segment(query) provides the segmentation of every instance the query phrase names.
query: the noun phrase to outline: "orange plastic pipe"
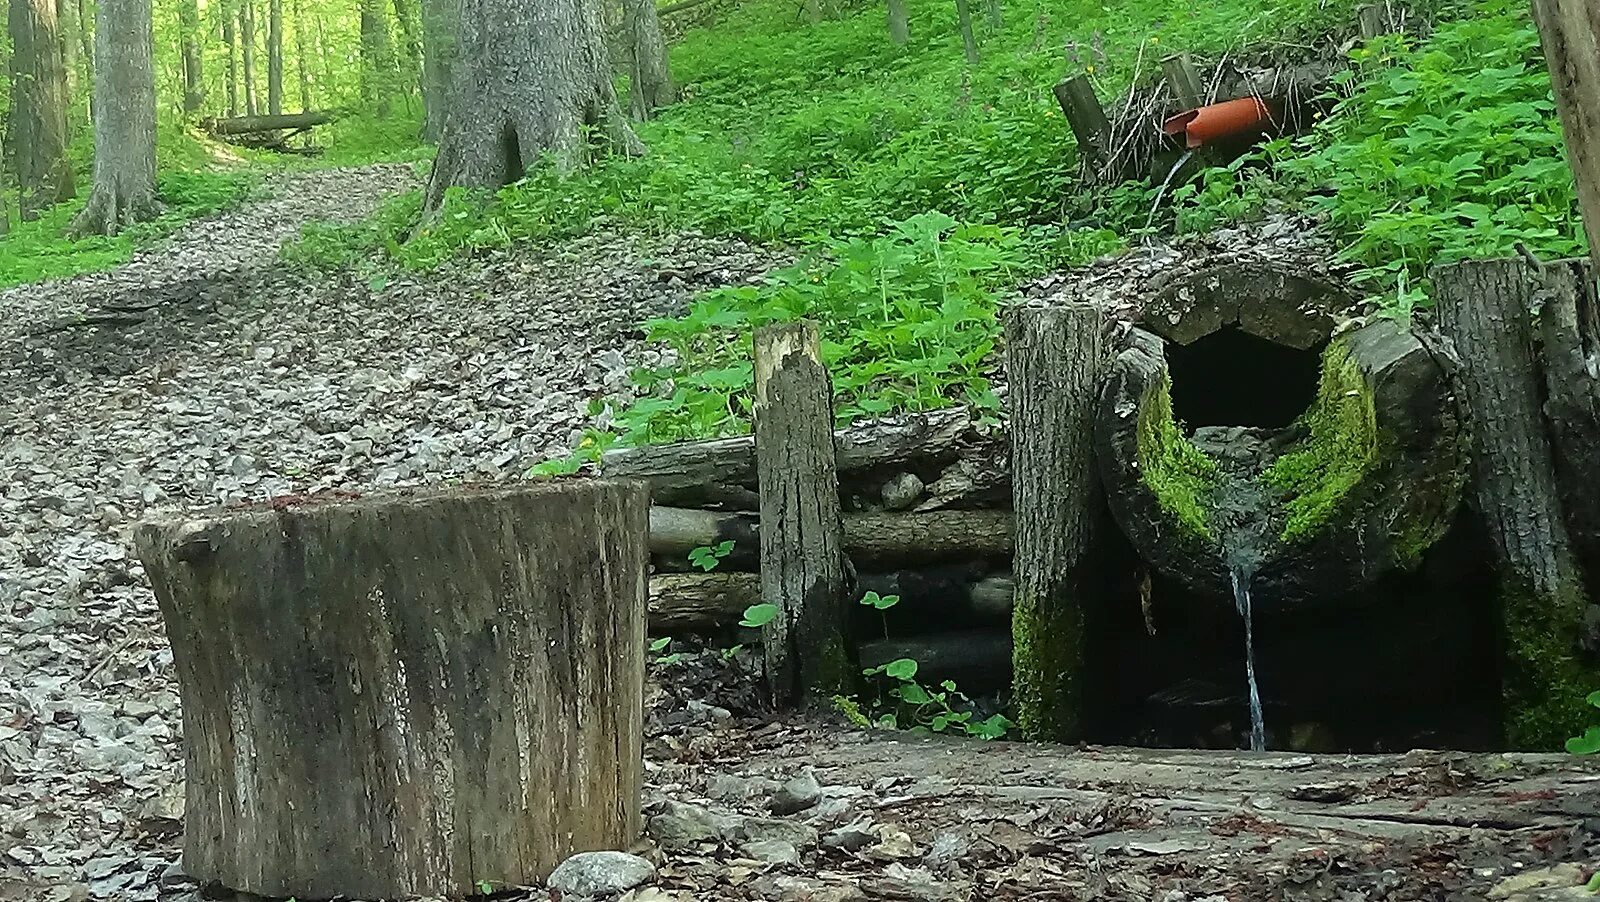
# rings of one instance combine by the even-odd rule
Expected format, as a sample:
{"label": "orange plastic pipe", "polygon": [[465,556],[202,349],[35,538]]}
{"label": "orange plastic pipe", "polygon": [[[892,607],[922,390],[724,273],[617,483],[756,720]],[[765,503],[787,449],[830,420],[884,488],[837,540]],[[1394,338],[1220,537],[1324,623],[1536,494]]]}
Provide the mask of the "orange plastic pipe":
{"label": "orange plastic pipe", "polygon": [[1190,110],[1170,118],[1161,126],[1164,133],[1172,136],[1184,134],[1187,148],[1194,149],[1213,142],[1218,139],[1260,129],[1273,120],[1272,110],[1259,97],[1246,97]]}

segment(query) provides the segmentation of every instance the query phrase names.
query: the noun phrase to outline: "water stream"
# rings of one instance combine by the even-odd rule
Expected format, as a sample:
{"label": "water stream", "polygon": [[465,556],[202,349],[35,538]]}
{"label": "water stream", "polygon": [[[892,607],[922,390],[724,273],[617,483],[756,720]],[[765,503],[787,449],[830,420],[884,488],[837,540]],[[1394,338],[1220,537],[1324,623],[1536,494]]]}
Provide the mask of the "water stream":
{"label": "water stream", "polygon": [[1155,216],[1172,182],[1183,165],[1190,160],[1194,153],[1194,150],[1186,150],[1169,171],[1159,188],[1146,222],[1146,230],[1151,228]]}
{"label": "water stream", "polygon": [[1255,670],[1255,653],[1253,637],[1253,623],[1250,582],[1254,575],[1238,566],[1231,569],[1232,585],[1236,607],[1243,620],[1245,628],[1246,669],[1251,720],[1251,750],[1257,752],[1266,751],[1265,740],[1264,715]]}

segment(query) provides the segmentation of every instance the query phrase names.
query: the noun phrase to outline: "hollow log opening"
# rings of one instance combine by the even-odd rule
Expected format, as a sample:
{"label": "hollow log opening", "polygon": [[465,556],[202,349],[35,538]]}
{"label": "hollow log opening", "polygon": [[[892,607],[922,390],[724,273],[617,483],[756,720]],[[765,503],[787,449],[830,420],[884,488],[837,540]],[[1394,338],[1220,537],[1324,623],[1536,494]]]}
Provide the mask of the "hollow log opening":
{"label": "hollow log opening", "polygon": [[1171,394],[1174,419],[1191,429],[1210,426],[1288,427],[1310,407],[1316,398],[1324,343],[1308,349],[1292,347],[1249,334],[1240,328],[1230,326],[1185,345],[1171,345],[1166,352],[1172,384]]}

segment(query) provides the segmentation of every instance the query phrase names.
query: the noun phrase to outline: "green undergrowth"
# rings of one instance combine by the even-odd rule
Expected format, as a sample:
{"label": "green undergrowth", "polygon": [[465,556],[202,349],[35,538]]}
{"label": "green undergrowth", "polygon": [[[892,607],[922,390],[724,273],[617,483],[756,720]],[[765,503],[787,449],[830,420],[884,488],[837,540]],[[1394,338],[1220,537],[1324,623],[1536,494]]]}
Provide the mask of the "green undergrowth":
{"label": "green undergrowth", "polygon": [[1215,537],[1207,522],[1208,498],[1215,486],[1217,465],[1186,438],[1174,418],[1171,407],[1171,377],[1163,377],[1162,382],[1150,390],[1140,408],[1137,438],[1138,462],[1143,483],[1153,494],[1162,508],[1190,533],[1208,542]]}
{"label": "green undergrowth", "polygon": [[1302,418],[1300,426],[1307,431],[1307,437],[1277,460],[1265,474],[1266,483],[1286,497],[1285,507],[1286,521],[1279,540],[1288,544],[1314,535],[1376,464],[1380,445],[1372,394],[1360,369],[1351,358],[1348,346],[1335,342],[1324,355],[1317,397]]}
{"label": "green undergrowth", "polygon": [[158,192],[165,209],[157,219],[134,226],[113,237],[67,238],[72,220],[83,207],[91,187],[92,143],[85,135],[72,148],[80,196],[44,211],[38,218],[24,222],[15,219],[15,197],[7,199],[12,219],[10,233],[0,239],[0,288],[111,268],[127,261],[137,247],[165,237],[189,221],[235,208],[247,198],[258,180],[245,161],[213,143],[178,128],[162,128],[158,141]]}

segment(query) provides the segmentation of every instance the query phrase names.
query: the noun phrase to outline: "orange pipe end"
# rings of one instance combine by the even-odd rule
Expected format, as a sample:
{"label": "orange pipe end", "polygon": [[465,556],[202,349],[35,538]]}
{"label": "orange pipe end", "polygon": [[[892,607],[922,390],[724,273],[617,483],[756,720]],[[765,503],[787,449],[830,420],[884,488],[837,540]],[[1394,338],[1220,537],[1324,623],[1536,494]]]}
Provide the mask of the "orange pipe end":
{"label": "orange pipe end", "polygon": [[1227,101],[1184,112],[1170,118],[1163,123],[1162,131],[1170,136],[1184,135],[1187,148],[1193,149],[1212,143],[1218,139],[1261,129],[1272,121],[1273,113],[1264,101],[1254,96]]}

